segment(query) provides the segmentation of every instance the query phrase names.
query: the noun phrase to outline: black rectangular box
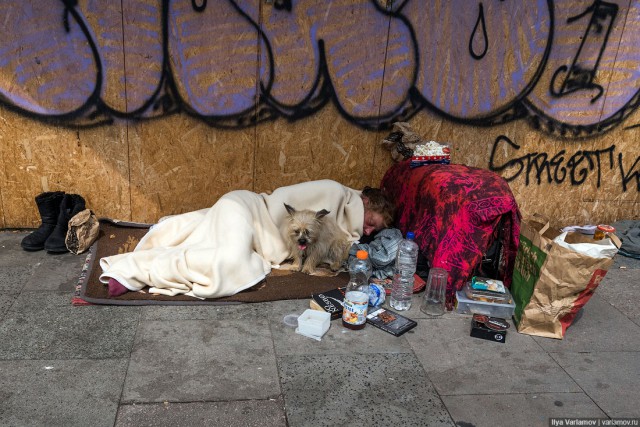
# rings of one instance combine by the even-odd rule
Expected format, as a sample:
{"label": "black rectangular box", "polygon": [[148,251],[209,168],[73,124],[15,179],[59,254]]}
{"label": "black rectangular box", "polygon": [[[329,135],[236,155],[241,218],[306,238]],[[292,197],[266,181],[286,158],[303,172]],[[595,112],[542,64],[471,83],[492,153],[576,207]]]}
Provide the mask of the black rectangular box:
{"label": "black rectangular box", "polygon": [[378,308],[376,309],[372,308],[372,312],[368,314],[366,322],[397,337],[403,334],[418,325],[417,322],[393,311],[383,308]]}
{"label": "black rectangular box", "polygon": [[492,329],[486,328],[483,324],[476,321],[472,319],[472,324],[470,336],[473,337],[494,341],[502,343],[505,343],[507,331],[505,330],[501,331],[497,331]]}

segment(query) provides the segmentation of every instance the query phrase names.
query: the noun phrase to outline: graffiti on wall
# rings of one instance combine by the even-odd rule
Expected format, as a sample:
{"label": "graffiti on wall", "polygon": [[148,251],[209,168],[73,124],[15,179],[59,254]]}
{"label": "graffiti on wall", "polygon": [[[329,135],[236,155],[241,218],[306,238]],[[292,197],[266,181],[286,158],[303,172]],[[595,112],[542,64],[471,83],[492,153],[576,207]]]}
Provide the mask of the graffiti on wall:
{"label": "graffiti on wall", "polygon": [[0,102],[6,107],[41,120],[70,125],[96,126],[118,119],[143,120],[183,111],[213,126],[237,128],[280,117],[293,121],[310,116],[331,101],[347,120],[366,129],[388,128],[393,122],[406,120],[425,109],[453,121],[485,127],[518,119],[527,119],[535,128],[566,137],[580,137],[605,132],[623,122],[640,104],[640,0],[619,2],[596,0],[450,0],[446,1],[394,0],[271,0],[131,0],[120,2],[93,0],[61,0],[46,2],[26,0],[0,3],[3,30],[0,34]]}
{"label": "graffiti on wall", "polygon": [[597,189],[601,187],[603,173],[612,170],[618,170],[622,191],[633,190],[640,191],[640,155],[631,163],[623,161],[623,152],[616,152],[616,146],[612,145],[605,149],[589,150],[578,150],[572,153],[564,149],[556,153],[536,152],[529,152],[510,159],[499,165],[496,158],[499,150],[512,150],[519,152],[521,146],[515,143],[505,135],[500,135],[493,144],[489,161],[489,169],[498,172],[506,171],[508,175],[502,175],[508,182],[524,176],[525,185],[548,183],[560,184],[567,182],[574,186],[582,185],[591,176],[595,176]]}

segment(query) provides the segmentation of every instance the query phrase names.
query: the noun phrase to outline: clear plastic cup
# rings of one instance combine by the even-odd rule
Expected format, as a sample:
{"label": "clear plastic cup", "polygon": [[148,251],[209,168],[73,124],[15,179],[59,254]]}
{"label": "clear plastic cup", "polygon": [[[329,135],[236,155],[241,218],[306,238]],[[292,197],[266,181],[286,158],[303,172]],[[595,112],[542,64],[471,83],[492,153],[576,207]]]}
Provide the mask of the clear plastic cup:
{"label": "clear plastic cup", "polygon": [[430,316],[438,316],[443,315],[446,309],[445,304],[448,272],[441,268],[431,268],[427,279],[426,288],[420,310],[424,313]]}

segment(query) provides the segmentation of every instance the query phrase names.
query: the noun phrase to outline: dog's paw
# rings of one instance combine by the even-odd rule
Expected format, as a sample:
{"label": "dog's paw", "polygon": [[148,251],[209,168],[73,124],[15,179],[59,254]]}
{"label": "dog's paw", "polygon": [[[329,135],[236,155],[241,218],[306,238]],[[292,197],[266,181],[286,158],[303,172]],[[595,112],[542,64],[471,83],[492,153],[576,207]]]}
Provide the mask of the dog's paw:
{"label": "dog's paw", "polygon": [[323,277],[332,277],[336,276],[339,272],[329,270],[329,269],[320,267],[315,270],[314,271],[311,275]]}
{"label": "dog's paw", "polygon": [[316,271],[316,269],[310,266],[306,265],[301,269],[301,272],[306,274],[313,275]]}
{"label": "dog's paw", "polygon": [[343,268],[343,263],[341,262],[339,263],[331,263],[329,267],[332,272],[340,272]]}
{"label": "dog's paw", "polygon": [[281,263],[279,267],[280,270],[295,271],[299,271],[301,267],[297,266],[292,265],[294,264],[289,263]]}

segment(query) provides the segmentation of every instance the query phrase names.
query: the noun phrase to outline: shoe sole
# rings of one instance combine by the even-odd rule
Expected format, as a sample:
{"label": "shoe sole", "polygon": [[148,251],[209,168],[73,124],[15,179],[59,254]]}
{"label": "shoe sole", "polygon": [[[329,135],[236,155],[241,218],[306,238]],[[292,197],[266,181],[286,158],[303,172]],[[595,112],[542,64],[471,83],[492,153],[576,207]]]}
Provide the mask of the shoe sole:
{"label": "shoe sole", "polygon": [[23,250],[31,252],[39,251],[44,249],[44,246],[38,247],[30,246],[26,246],[22,245],[20,246],[24,249]]}
{"label": "shoe sole", "polygon": [[65,248],[63,249],[46,249],[47,253],[52,254],[61,254],[70,252]]}

